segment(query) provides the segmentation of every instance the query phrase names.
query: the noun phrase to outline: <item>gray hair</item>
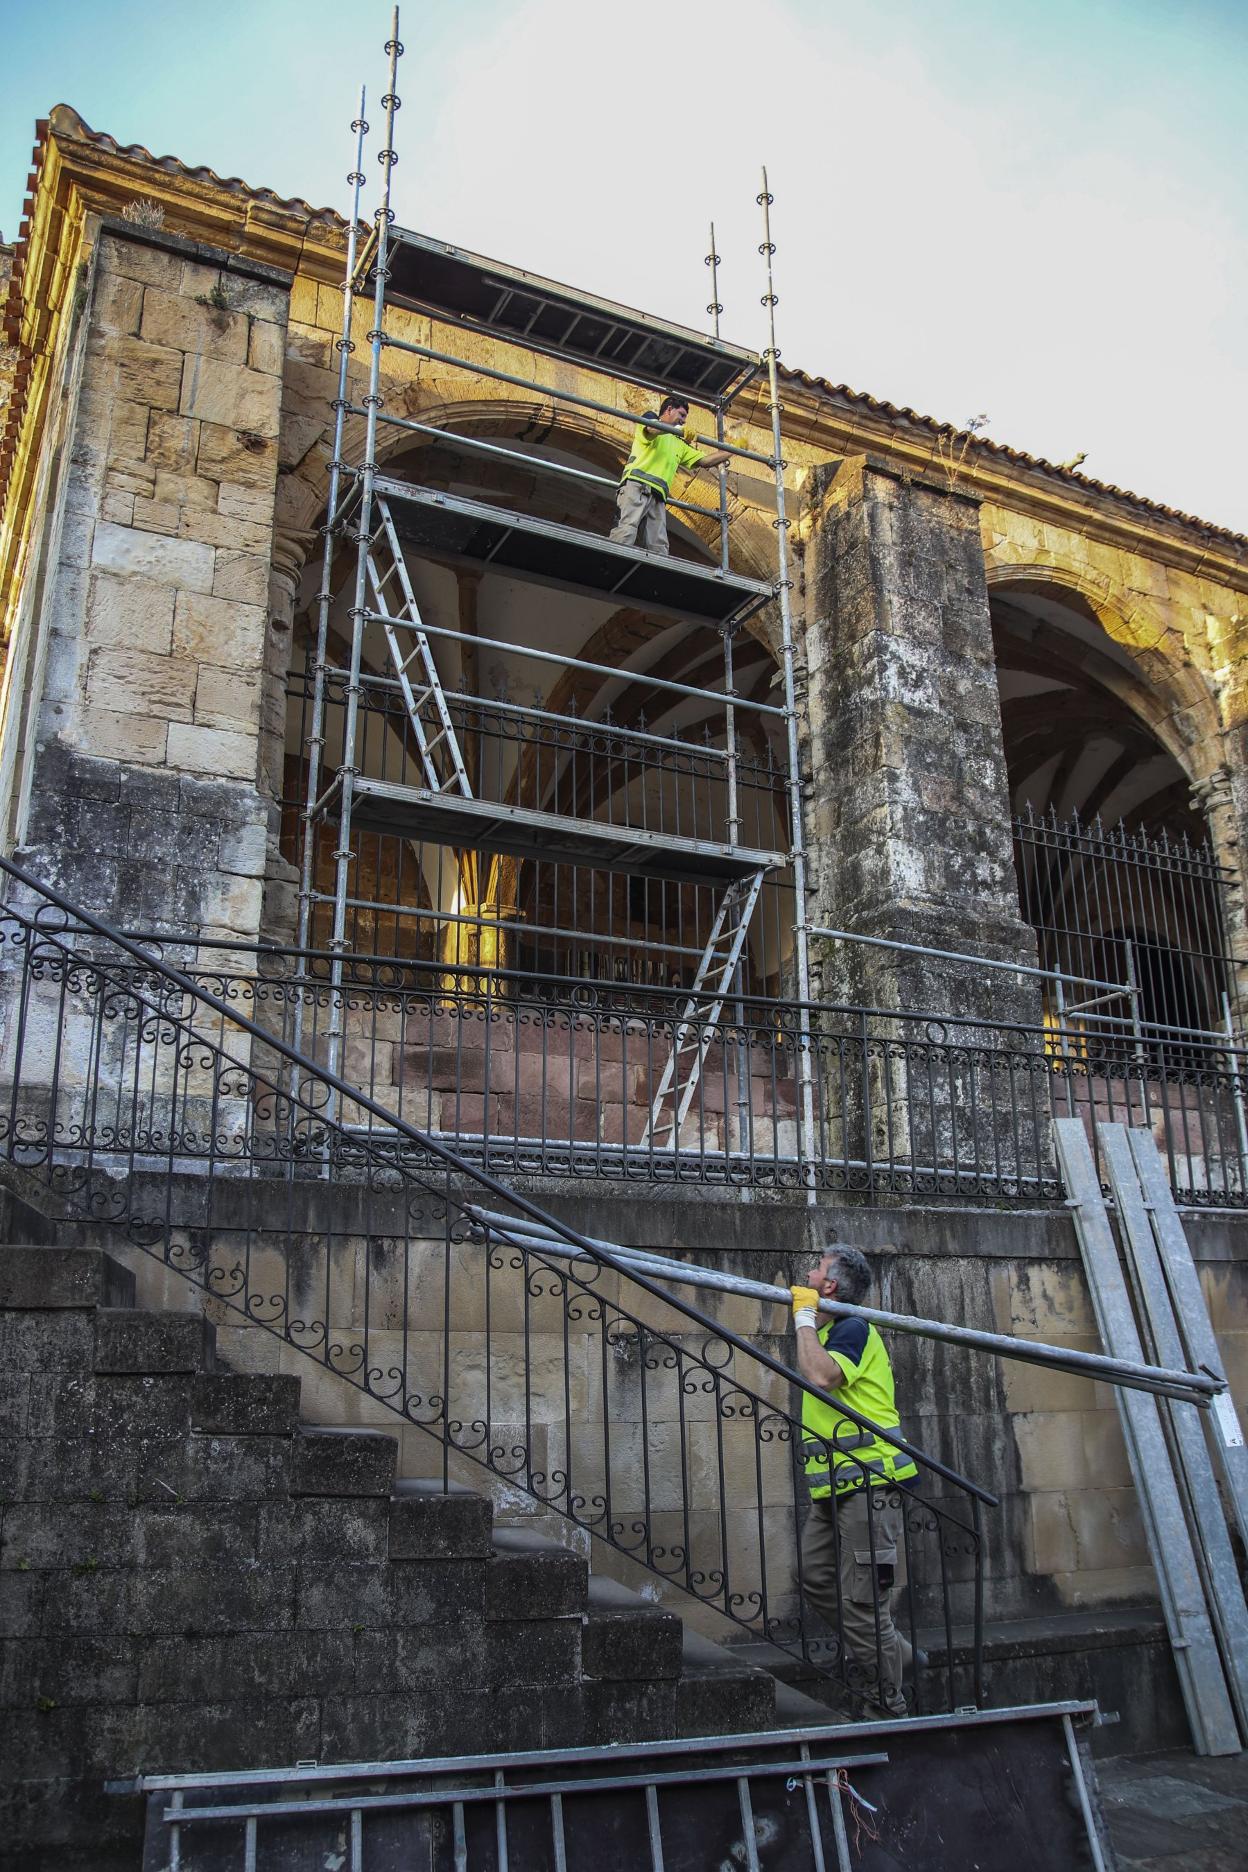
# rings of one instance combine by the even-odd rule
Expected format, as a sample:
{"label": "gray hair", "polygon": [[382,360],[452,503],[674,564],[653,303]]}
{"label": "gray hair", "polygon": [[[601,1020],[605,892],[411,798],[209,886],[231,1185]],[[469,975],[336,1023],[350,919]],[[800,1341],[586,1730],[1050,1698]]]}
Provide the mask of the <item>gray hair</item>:
{"label": "gray hair", "polygon": [[833,1264],[832,1275],[838,1282],[838,1297],[850,1305],[862,1304],[871,1288],[873,1279],[871,1266],[866,1257],[859,1249],[845,1242],[832,1241],[825,1244],[822,1252]]}

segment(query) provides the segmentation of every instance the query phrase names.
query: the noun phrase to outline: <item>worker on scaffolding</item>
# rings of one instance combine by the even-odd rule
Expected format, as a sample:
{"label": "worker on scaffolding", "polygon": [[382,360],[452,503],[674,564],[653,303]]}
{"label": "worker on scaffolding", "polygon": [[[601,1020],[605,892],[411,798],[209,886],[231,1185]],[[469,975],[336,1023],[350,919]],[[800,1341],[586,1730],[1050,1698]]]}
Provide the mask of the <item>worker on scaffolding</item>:
{"label": "worker on scaffolding", "polygon": [[[689,402],[676,394],[668,394],[660,406],[657,418],[648,412],[636,426],[617,496],[616,524],[609,535],[612,541],[626,545],[639,545],[649,552],[665,555],[669,552],[666,509],[677,472],[714,467],[731,459],[726,450],[703,452],[691,447],[692,429],[688,426]],[[656,423],[670,426],[665,429],[648,426]],[[670,433],[669,429],[682,430],[682,434]]]}
{"label": "worker on scaffolding", "polygon": [[[803,1460],[811,1508],[801,1539],[801,1586],[807,1600],[834,1631],[842,1632],[849,1685],[868,1704],[893,1715],[907,1714],[901,1681],[912,1661],[912,1648],[893,1622],[893,1601],[905,1578],[904,1491],[917,1484],[918,1468],[904,1453],[827,1402],[806,1394],[803,1398]],[[867,1257],[849,1244],[832,1242],[792,1293],[798,1369],[809,1384],[836,1396],[882,1431],[899,1427],[891,1362],[875,1325],[818,1312],[820,1298],[864,1305],[873,1280]]]}

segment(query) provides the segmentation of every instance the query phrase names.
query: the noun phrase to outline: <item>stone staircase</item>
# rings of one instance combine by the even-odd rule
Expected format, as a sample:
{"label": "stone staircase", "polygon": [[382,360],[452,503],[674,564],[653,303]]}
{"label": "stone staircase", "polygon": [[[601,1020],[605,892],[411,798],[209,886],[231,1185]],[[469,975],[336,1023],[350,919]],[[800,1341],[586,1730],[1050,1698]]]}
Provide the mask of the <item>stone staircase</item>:
{"label": "stone staircase", "polygon": [[397,1439],[375,1431],[313,1428],[301,1423],[298,1377],[222,1370],[212,1325],[200,1313],[136,1310],[133,1275],[103,1251],[82,1247],[0,1246],[0,1758],[6,1783],[0,1815],[0,1869],[134,1866],[142,1821],[136,1804],[104,1791],[105,1778],[135,1774],[589,1745],[736,1732],[810,1719],[817,1706],[682,1626],[681,1619],[611,1580],[591,1577],[583,1557],[528,1529],[495,1526],[489,1501],[467,1488],[395,1478]]}

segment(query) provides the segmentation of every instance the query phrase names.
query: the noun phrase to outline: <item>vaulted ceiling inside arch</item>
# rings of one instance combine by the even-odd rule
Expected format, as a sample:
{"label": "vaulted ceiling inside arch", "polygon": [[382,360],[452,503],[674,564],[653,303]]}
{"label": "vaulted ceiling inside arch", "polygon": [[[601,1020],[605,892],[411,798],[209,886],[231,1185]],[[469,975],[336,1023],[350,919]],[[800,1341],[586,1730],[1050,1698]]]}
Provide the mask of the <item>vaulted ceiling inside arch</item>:
{"label": "vaulted ceiling inside arch", "polygon": [[[481,640],[478,650],[442,638],[433,646],[444,686],[595,719],[607,712],[619,724],[723,742],[723,710],[701,699],[673,697],[646,679],[656,677],[714,690],[722,687],[722,638],[716,629],[659,615],[646,616],[616,603],[437,561],[412,558],[409,568],[423,618],[433,627],[469,633]],[[509,431],[504,444],[534,458],[533,472],[506,460],[435,443],[385,461],[385,474],[513,508],[605,536],[614,519],[614,479],[606,487],[544,471],[536,463],[553,463],[604,476],[604,465],[568,448],[566,441],[529,422],[521,433]],[[733,680],[738,694],[753,700],[773,700],[774,659],[749,628],[736,633]],[[354,555],[339,554],[331,629],[338,661],[346,662]],[[617,677],[578,672],[573,680],[561,665],[508,650],[506,644],[529,644],[556,658],[582,657],[619,671]],[[673,555],[707,563],[711,556],[697,535],[674,511],[668,515]],[[381,630],[370,625],[365,640],[365,667],[389,673]],[[303,627],[309,628],[320,567],[309,567],[304,582]],[[762,753],[761,733],[748,718],[738,726]],[[706,501],[705,482],[689,497]]]}
{"label": "vaulted ceiling inside arch", "polygon": [[1128,653],[1113,641],[1077,593],[1055,597],[1044,589],[1010,586],[994,592],[991,609],[1012,810],[1054,811],[1061,819],[1075,812],[1086,821],[1099,816],[1107,824],[1123,822],[1203,839],[1206,827],[1191,801],[1189,782],[1177,760],[1165,749],[1161,700],[1147,688]]}

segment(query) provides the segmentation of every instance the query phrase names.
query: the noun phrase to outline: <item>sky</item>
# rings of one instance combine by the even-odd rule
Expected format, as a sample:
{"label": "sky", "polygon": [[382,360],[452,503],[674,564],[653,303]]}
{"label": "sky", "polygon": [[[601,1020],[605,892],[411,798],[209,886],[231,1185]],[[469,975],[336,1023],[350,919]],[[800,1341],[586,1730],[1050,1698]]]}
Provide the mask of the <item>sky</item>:
{"label": "sky", "polygon": [[[954,424],[986,412],[986,435],[1058,463],[1086,450],[1085,474],[1248,532],[1248,479],[1236,445],[1248,399],[1248,0],[671,0],[639,10],[566,0],[413,0],[403,12],[394,208],[404,225],[669,318],[706,327],[708,222],[717,227],[725,337],[755,347],[764,343],[758,192],[764,162],[772,189],[779,345],[783,362]],[[359,84],[378,127],[390,13],[383,0],[166,0],[62,0],[53,8],[0,0],[0,230],[15,235],[36,119],[62,100],[114,137],[345,212]],[[372,196],[381,171],[371,152],[365,164]]]}

